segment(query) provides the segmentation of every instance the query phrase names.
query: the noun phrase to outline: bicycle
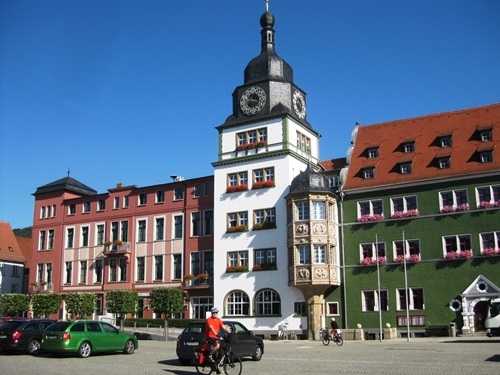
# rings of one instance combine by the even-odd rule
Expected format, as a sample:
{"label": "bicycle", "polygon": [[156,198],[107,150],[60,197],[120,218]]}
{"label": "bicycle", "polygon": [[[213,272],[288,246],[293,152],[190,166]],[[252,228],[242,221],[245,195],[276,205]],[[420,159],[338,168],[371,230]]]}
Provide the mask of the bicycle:
{"label": "bicycle", "polygon": [[325,346],[329,345],[330,341],[331,341],[335,342],[338,346],[342,346],[343,344],[342,331],[338,329],[336,333],[333,338],[332,338],[328,329],[324,328],[323,328],[321,329],[320,330],[320,337],[322,342]]}
{"label": "bicycle", "polygon": [[224,375],[241,375],[242,371],[242,364],[241,359],[237,354],[233,352],[229,344],[229,340],[220,338],[220,348],[213,355],[213,362],[208,360],[208,354],[210,353],[211,345],[205,350],[201,349],[195,352],[195,363],[196,369],[199,374],[205,374],[209,375],[213,373],[220,374],[222,368]]}
{"label": "bicycle", "polygon": [[286,321],[284,322],[278,326],[278,337],[277,335],[278,340],[286,340],[288,337],[287,331],[288,321]]}

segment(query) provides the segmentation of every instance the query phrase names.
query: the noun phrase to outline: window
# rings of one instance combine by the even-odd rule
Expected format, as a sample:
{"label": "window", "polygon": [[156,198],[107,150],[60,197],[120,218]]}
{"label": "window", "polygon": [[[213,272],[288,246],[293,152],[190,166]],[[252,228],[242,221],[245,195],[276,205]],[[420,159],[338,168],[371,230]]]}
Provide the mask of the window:
{"label": "window", "polygon": [[204,235],[212,235],[213,233],[213,210],[205,210],[204,213],[204,225],[203,232],[204,230]]}
{"label": "window", "polygon": [[82,284],[85,284],[87,279],[87,261],[80,261],[80,281],[78,281]]}
{"label": "window", "polygon": [[234,213],[229,213],[228,216],[228,228],[231,227],[237,227],[244,226],[248,227],[248,213],[246,212],[238,212]]}
{"label": "window", "polygon": [[236,138],[236,148],[239,149],[243,146],[247,146],[247,145],[256,147],[261,145],[265,145],[267,142],[267,128],[262,128],[260,129],[255,129],[240,133],[237,133]]}
{"label": "window", "polygon": [[362,311],[364,312],[387,311],[389,311],[388,304],[388,295],[387,290],[380,290],[380,295],[378,291],[363,291],[362,294],[363,299],[362,302]]}
{"label": "window", "polygon": [[173,257],[173,274],[172,279],[181,279],[182,275],[182,258],[181,254],[174,254]]}
{"label": "window", "polygon": [[440,157],[442,158],[438,158],[438,165],[439,169],[449,169],[450,167],[450,157]]}
{"label": "window", "polygon": [[44,205],[42,208],[41,206],[40,218],[43,219],[46,217],[46,208]]}
{"label": "window", "polygon": [[[425,309],[423,288],[408,288],[408,310],[421,310]],[[405,289],[397,289],[397,310],[399,311],[406,310],[406,296]]]}
{"label": "window", "polygon": [[111,241],[113,242],[118,240],[119,239],[118,235],[118,231],[119,223],[117,222],[112,222],[111,225]]}
{"label": "window", "polygon": [[383,204],[382,200],[373,200],[369,201],[364,201],[358,202],[358,217],[366,216],[383,215]]}
{"label": "window", "polygon": [[113,209],[119,209],[119,201],[120,201],[119,197],[114,197],[113,202]]}
{"label": "window", "polygon": [[299,260],[299,264],[309,264],[311,263],[310,258],[310,245],[300,245],[298,246]]}
{"label": "window", "polygon": [[144,281],[145,279],[145,257],[137,257],[137,263],[136,280],[139,281]]}
{"label": "window", "polygon": [[184,188],[182,187],[176,187],[174,190],[174,200],[182,200],[184,197]]}
{"label": "window", "polygon": [[[44,281],[44,265],[43,263],[39,263],[37,266],[37,281],[40,282]],[[15,267],[14,266],[13,272],[14,271],[15,268],[16,271],[16,277],[17,275],[17,268],[19,267]],[[13,277],[14,275],[15,277],[14,272],[13,273]]]}
{"label": "window", "polygon": [[195,184],[193,190],[193,195],[195,198],[200,197],[201,193],[201,185],[199,184]]}
{"label": "window", "polygon": [[339,310],[339,303],[337,302],[327,302],[327,315],[340,315]]}
{"label": "window", "polygon": [[212,194],[212,184],[208,182],[207,181],[204,185],[204,195],[207,196]]}
{"label": "window", "polygon": [[268,209],[254,210],[254,217],[253,230],[265,229],[276,228],[276,214],[274,208],[270,208]]}
{"label": "window", "polygon": [[334,176],[328,176],[329,182],[329,187],[331,188],[335,188],[341,185],[340,175],[336,175]]}
{"label": "window", "polygon": [[138,198],[139,200],[138,199],[138,204],[139,206],[144,205],[148,204],[147,203],[147,194],[145,193],[140,193]]}
{"label": "window", "polygon": [[412,142],[407,142],[403,144],[403,152],[406,153],[413,153],[415,148],[415,144],[412,140]]}
{"label": "window", "polygon": [[274,290],[268,289],[257,292],[255,299],[255,315],[259,316],[280,315],[281,311],[280,310],[280,298],[278,294]]}
{"label": "window", "polygon": [[74,228],[67,228],[67,233],[66,240],[67,248],[73,248],[74,244]]}
{"label": "window", "polygon": [[146,240],[146,220],[139,220],[138,223],[138,234],[137,238],[138,242],[145,242]]}
{"label": "window", "polygon": [[156,192],[156,203],[163,203],[165,199],[165,194],[163,190],[160,190]]}
{"label": "window", "polygon": [[403,174],[411,174],[412,168],[412,162],[403,162],[399,164],[400,168],[400,173]]}
{"label": "window", "polygon": [[313,201],[312,204],[312,219],[315,220],[325,220],[325,202],[319,201]]}
{"label": "window", "polygon": [[85,226],[81,228],[81,246],[84,247],[88,247],[89,245],[89,227],[87,226]]}
{"label": "window", "polygon": [[481,242],[481,253],[484,254],[492,254],[500,249],[500,232],[488,232],[486,233],[482,233],[480,234]]}
{"label": "window", "polygon": [[39,250],[45,250],[46,236],[46,232],[45,230],[41,230],[39,233]]}
{"label": "window", "polygon": [[363,178],[365,179],[369,179],[374,178],[374,167],[368,167],[370,168],[365,168],[362,170]]}
{"label": "window", "polygon": [[83,213],[89,213],[90,211],[90,202],[84,202],[83,205]]}
{"label": "window", "polygon": [[447,148],[451,147],[452,143],[452,140],[451,135],[445,135],[447,136],[443,136],[439,137],[440,146],[443,148]]}
{"label": "window", "polygon": [[244,250],[246,251],[238,251],[228,252],[227,259],[228,267],[235,266],[248,266],[248,251]]}
{"label": "window", "polygon": [[121,239],[123,242],[127,242],[128,240],[128,221],[124,220],[126,221],[121,221]]}
{"label": "window", "polygon": [[109,260],[109,281],[111,282],[115,282],[117,281],[117,277],[118,259],[114,258],[113,258]]}
{"label": "window", "polygon": [[162,255],[158,255],[153,257],[155,262],[154,267],[155,265],[154,272],[154,280],[157,281],[161,281],[163,278],[163,257]]}
{"label": "window", "polygon": [[155,240],[163,240],[164,238],[164,223],[165,219],[163,218],[156,218],[156,229]]}
{"label": "window", "polygon": [[269,167],[267,168],[257,169],[253,171],[253,181],[252,188],[254,189],[267,187],[271,187],[275,186],[275,181],[274,183],[275,178],[274,167]]}
{"label": "window", "polygon": [[488,150],[480,152],[480,159],[482,163],[489,163],[493,161],[493,154],[491,150]]}
{"label": "window", "polygon": [[[227,179],[227,191],[230,192],[236,191],[247,190],[248,188],[248,173],[246,172],[238,172],[236,173],[228,174]],[[234,188],[238,187],[241,189],[236,189]]]}
{"label": "window", "polygon": [[66,272],[65,283],[67,284],[71,284],[72,278],[72,262],[65,262],[65,268]]}
{"label": "window", "polygon": [[468,210],[469,208],[467,193],[466,189],[459,189],[461,190],[445,191],[439,193],[440,203],[440,208],[441,212],[446,212],[461,211]]}
{"label": "window", "polygon": [[232,316],[250,315],[250,301],[248,296],[245,292],[241,291],[233,291],[228,295],[226,303],[226,309],[227,315]]}
{"label": "window", "polygon": [[98,206],[97,210],[100,211],[106,210],[105,209],[105,201],[104,199],[100,199],[99,201],[98,199],[98,203],[97,207]]}
{"label": "window", "polygon": [[491,206],[491,205],[500,201],[500,184],[495,186],[489,186],[477,188],[476,187],[477,207],[480,208],[487,208]]}
{"label": "window", "polygon": [[213,298],[211,297],[192,297],[191,300],[191,304],[193,313],[192,318],[195,319],[205,319],[206,315],[206,313],[210,311],[210,310],[213,305]]}
{"label": "window", "polygon": [[380,257],[385,258],[386,256],[386,250],[385,243],[383,242],[379,242],[377,243],[365,243],[360,245],[361,259],[361,260],[366,259],[375,259],[376,261],[376,257]]}
{"label": "window", "polygon": [[173,217],[174,221],[174,238],[177,239],[181,239],[183,236],[183,216],[181,215],[176,215]]}
{"label": "window", "polygon": [[74,203],[70,203],[72,204],[69,204],[68,209],[68,215],[75,215],[76,211],[76,205]]}
{"label": "window", "polygon": [[301,316],[307,316],[307,308],[306,303],[302,302],[295,302],[294,305],[294,315]]}
{"label": "window", "polygon": [[274,248],[271,248],[267,249],[256,249],[254,254],[255,264],[256,265],[258,265],[264,269],[276,269],[277,261],[276,254],[276,249]]}
{"label": "window", "polygon": [[480,131],[480,137],[482,142],[487,142],[492,141],[492,129],[485,129]]}
{"label": "window", "polygon": [[104,237],[105,229],[104,224],[99,224],[97,225],[96,234],[97,238],[96,239],[96,245],[103,245],[104,241]]}
{"label": "window", "polygon": [[54,237],[55,233],[54,229],[50,229],[48,232],[48,240],[47,249],[49,250],[53,250],[54,246]]}
{"label": "window", "polygon": [[129,196],[124,196],[123,199],[123,208],[128,208],[129,206]]}
{"label": "window", "polygon": [[95,272],[95,282],[98,283],[102,283],[103,267],[103,260],[97,259],[99,260],[95,260],[94,268]]}
{"label": "window", "polygon": [[307,201],[302,201],[296,203],[298,214],[298,220],[309,220],[309,202]]}
{"label": "window", "polygon": [[311,142],[310,138],[301,133],[297,131],[297,148],[308,153],[310,153],[311,149]]}
{"label": "window", "polygon": [[450,254],[459,254],[466,251],[471,251],[471,240],[470,235],[454,235],[452,236],[447,236],[443,237],[444,252],[444,256],[446,257],[453,256]]}
{"label": "window", "polygon": [[391,214],[393,218],[404,217],[418,216],[418,212],[416,196],[407,196],[403,197],[391,198]]}
{"label": "window", "polygon": [[326,264],[326,246],[324,245],[313,245],[313,259],[315,264]]}
{"label": "window", "polygon": [[[422,327],[426,326],[426,316],[424,315],[411,315],[409,316],[410,322],[409,326],[415,326]],[[397,326],[400,327],[406,327],[407,325],[408,319],[407,321],[407,316],[397,316]]]}
{"label": "window", "polygon": [[119,281],[121,282],[125,282],[127,278],[126,279],[127,271],[127,258],[123,257],[119,258]]}
{"label": "window", "polygon": [[403,262],[406,257],[406,261],[410,261],[414,262],[420,260],[420,247],[419,240],[406,240],[404,241],[394,241],[394,259],[398,262]]}
{"label": "window", "polygon": [[201,234],[201,213],[199,212],[195,212],[191,213],[191,224],[192,222],[191,229],[191,236],[200,236]]}
{"label": "window", "polygon": [[379,156],[379,148],[377,147],[372,147],[374,148],[369,148],[367,151],[368,157],[369,159],[376,158]]}

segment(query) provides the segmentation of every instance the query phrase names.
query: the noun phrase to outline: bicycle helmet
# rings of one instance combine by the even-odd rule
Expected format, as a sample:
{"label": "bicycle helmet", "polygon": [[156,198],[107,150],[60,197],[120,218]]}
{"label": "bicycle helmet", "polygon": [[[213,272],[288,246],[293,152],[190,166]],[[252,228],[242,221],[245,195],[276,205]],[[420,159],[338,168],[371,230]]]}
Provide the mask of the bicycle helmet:
{"label": "bicycle helmet", "polygon": [[211,312],[212,313],[218,313],[219,311],[217,307],[212,307]]}
{"label": "bicycle helmet", "polygon": [[335,318],[333,317],[332,316],[331,321],[335,321]]}

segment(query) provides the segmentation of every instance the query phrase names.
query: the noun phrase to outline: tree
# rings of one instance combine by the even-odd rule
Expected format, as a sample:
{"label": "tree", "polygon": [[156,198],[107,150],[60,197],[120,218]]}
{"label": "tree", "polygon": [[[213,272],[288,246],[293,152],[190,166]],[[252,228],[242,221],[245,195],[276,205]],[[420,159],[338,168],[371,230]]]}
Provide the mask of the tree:
{"label": "tree", "polygon": [[92,314],[95,310],[96,304],[96,294],[92,293],[74,292],[72,293],[68,293],[65,298],[65,303],[68,313],[75,314],[81,317],[88,316]]}
{"label": "tree", "polygon": [[151,291],[150,295],[151,299],[151,307],[153,311],[163,314],[164,318],[165,335],[168,338],[167,332],[168,328],[167,317],[175,313],[179,313],[183,311],[183,294],[182,290],[178,289],[166,288],[156,288]]}
{"label": "tree", "polygon": [[[115,290],[107,292],[106,299],[107,299],[106,306],[107,311],[113,313],[121,315],[128,313],[135,313],[137,308],[138,302],[138,292],[131,290]],[[121,320],[120,325],[122,329],[123,322]]]}
{"label": "tree", "polygon": [[26,227],[22,228],[12,229],[15,236],[23,237],[28,238],[32,238],[32,227]]}
{"label": "tree", "polygon": [[14,316],[18,315],[21,316],[29,310],[29,295],[25,294],[4,294],[0,296],[0,312],[4,315],[10,316]]}
{"label": "tree", "polygon": [[60,307],[62,300],[62,296],[58,294],[46,293],[40,293],[32,295],[32,304],[33,312],[34,316],[38,317],[43,316],[45,317],[57,313]]}

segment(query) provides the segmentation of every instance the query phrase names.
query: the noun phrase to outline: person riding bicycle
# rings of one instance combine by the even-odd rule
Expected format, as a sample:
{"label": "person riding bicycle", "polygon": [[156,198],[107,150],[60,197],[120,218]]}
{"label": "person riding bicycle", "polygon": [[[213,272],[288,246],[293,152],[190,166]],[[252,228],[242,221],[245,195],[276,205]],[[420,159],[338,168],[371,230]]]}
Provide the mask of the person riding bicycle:
{"label": "person riding bicycle", "polygon": [[232,332],[226,327],[222,321],[217,315],[219,311],[217,307],[213,307],[211,310],[211,316],[206,319],[205,333],[205,337],[208,342],[212,345],[212,348],[207,359],[211,362],[213,362],[213,355],[220,347],[219,338],[219,334],[221,330],[223,330],[228,333]]}
{"label": "person riding bicycle", "polygon": [[338,323],[336,321],[334,317],[331,318],[331,324],[330,322],[331,329],[330,334],[332,341],[334,338],[337,334],[338,327]]}

